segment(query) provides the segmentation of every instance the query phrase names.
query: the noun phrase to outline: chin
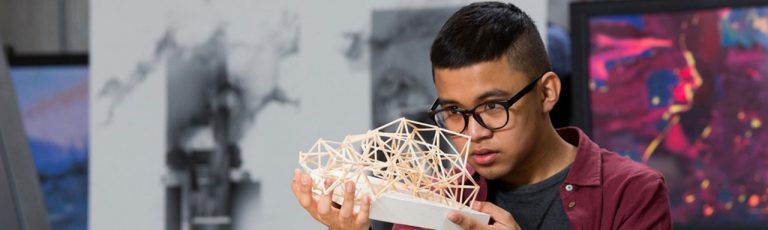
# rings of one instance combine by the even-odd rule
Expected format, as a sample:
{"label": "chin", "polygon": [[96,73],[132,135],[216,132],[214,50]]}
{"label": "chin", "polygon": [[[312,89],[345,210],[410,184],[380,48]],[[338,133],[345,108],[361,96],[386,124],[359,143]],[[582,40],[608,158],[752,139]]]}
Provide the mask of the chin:
{"label": "chin", "polygon": [[505,175],[507,174],[508,170],[503,170],[501,165],[491,165],[481,166],[473,165],[474,168],[478,174],[487,180],[495,180],[499,179]]}

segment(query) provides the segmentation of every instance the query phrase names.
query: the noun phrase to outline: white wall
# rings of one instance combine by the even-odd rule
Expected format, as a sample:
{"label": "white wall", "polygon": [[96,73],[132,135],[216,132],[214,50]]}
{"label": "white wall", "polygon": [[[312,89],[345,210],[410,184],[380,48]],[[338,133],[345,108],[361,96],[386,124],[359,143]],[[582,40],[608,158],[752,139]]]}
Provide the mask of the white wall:
{"label": "white wall", "polygon": [[[181,33],[200,34],[211,27],[203,21],[229,21],[239,32],[231,37],[236,40],[257,41],[251,35],[263,34],[264,30],[279,24],[284,12],[295,13],[298,17],[300,32],[298,53],[277,62],[277,85],[285,89],[287,95],[300,100],[300,107],[270,103],[256,119],[253,130],[247,133],[242,143],[244,167],[260,178],[261,190],[258,199],[246,212],[247,217],[242,224],[248,229],[321,229],[293,198],[289,187],[292,171],[297,165],[298,151],[307,150],[317,138],[340,140],[346,134],[362,133],[371,127],[370,71],[366,68],[356,68],[342,54],[349,44],[342,34],[370,30],[371,11],[381,9],[448,7],[459,7],[469,1],[370,1],[348,0],[324,1],[244,1],[134,0],[130,1],[104,0],[91,2],[91,109],[90,211],[89,224],[91,229],[164,229],[164,191],[160,179],[166,171],[164,159],[165,147],[166,82],[163,63],[142,83],[116,108],[113,121],[108,125],[102,124],[110,105],[96,95],[109,79],[127,79],[138,61],[150,59],[155,44],[168,27],[180,28]],[[519,1],[514,1],[533,17],[542,32],[546,31],[546,1]],[[182,43],[191,44],[200,43],[200,40],[191,39]]]}

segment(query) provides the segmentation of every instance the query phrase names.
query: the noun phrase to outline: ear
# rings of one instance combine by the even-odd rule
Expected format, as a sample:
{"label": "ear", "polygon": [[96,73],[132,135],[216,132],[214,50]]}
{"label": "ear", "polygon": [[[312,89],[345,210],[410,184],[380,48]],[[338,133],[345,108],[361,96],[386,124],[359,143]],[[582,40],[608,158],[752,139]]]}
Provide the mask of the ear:
{"label": "ear", "polygon": [[541,96],[543,112],[548,114],[553,108],[559,99],[561,87],[561,83],[559,78],[556,73],[550,71],[544,74],[540,80],[541,82],[541,86],[539,92]]}

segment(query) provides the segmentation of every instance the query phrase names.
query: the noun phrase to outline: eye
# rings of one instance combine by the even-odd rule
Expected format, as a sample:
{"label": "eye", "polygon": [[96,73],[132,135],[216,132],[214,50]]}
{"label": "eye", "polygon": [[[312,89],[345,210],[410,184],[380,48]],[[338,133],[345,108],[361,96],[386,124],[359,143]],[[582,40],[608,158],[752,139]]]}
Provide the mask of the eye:
{"label": "eye", "polygon": [[452,115],[456,115],[461,114],[461,109],[459,107],[455,106],[450,106],[446,109],[446,113],[447,112]]}
{"label": "eye", "polygon": [[501,109],[504,107],[498,103],[489,103],[485,105],[485,110],[494,110]]}

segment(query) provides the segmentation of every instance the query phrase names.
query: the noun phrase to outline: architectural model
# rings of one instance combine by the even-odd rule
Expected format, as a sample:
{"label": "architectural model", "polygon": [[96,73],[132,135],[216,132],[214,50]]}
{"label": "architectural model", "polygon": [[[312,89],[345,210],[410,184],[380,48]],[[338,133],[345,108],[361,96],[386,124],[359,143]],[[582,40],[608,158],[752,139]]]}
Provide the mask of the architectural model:
{"label": "architectural model", "polygon": [[[318,195],[332,192],[334,202],[343,203],[342,195],[345,180],[356,183],[356,200],[364,195],[370,196],[372,202],[370,218],[384,221],[421,227],[441,229],[454,229],[459,227],[444,218],[450,210],[461,212],[468,216],[486,222],[490,219],[488,215],[469,209],[475,199],[480,188],[471,176],[466,167],[470,141],[468,136],[431,125],[401,118],[363,134],[347,136],[341,143],[319,139],[309,151],[300,153],[299,162],[304,171],[313,178],[313,193]],[[464,139],[465,146],[458,147],[451,144],[458,139]],[[325,183],[329,178],[333,183]]]}

